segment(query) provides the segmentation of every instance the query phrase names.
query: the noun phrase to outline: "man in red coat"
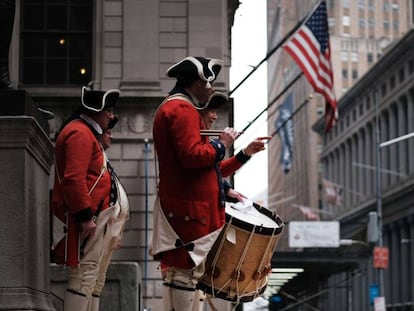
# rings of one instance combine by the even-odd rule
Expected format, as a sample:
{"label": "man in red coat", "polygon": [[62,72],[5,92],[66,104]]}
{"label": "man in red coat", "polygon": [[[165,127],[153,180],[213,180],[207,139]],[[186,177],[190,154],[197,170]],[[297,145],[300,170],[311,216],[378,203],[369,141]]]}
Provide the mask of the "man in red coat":
{"label": "man in red coat", "polygon": [[154,227],[151,246],[151,254],[161,261],[161,265],[166,269],[164,281],[167,288],[165,300],[169,304],[164,304],[166,310],[192,311],[196,284],[204,272],[204,264],[207,254],[225,223],[225,195],[219,167],[219,162],[224,158],[226,149],[230,147],[238,135],[236,130],[226,127],[218,140],[210,141],[208,137],[200,135],[200,130],[206,128],[196,108],[204,105],[213,91],[212,84],[221,69],[223,61],[201,57],[187,57],[167,70],[167,76],[177,78],[176,85],[158,109],[154,117],[153,132],[154,143],[159,165],[159,191],[154,207]]}
{"label": "man in red coat", "polygon": [[107,226],[113,212],[114,189],[111,189],[111,176],[108,171],[102,146],[98,138],[107,129],[114,117],[113,109],[119,97],[120,90],[94,91],[83,86],[79,111],[66,122],[57,136],[55,147],[55,181],[52,196],[52,210],[55,218],[66,224],[66,238],[54,244],[55,262],[69,266],[68,285],[65,295],[64,306],[64,311],[75,311],[98,310],[99,301],[98,297],[92,298],[97,279],[100,263],[102,259],[109,230]]}

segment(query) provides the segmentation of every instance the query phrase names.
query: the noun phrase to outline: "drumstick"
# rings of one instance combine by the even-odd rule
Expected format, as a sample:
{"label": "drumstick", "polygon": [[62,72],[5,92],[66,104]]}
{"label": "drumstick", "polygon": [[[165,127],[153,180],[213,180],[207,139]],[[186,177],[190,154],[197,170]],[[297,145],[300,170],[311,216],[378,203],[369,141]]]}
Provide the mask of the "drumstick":
{"label": "drumstick", "polygon": [[[200,135],[203,136],[218,136],[222,134],[224,132],[221,130],[200,130]],[[245,133],[243,132],[239,132],[239,135]]]}

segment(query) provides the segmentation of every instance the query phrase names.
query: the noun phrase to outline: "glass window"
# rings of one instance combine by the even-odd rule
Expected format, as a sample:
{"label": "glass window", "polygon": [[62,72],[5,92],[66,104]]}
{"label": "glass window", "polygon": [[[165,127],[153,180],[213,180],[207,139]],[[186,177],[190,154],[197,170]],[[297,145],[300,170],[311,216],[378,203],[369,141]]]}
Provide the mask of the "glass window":
{"label": "glass window", "polygon": [[351,58],[352,62],[358,62],[358,53],[356,52],[352,52],[351,54]]}
{"label": "glass window", "polygon": [[92,80],[92,10],[93,0],[22,0],[22,37],[21,49],[22,53],[21,80],[22,84],[51,85],[82,85]]}
{"label": "glass window", "polygon": [[357,78],[358,80],[358,70],[354,69],[353,71],[352,69],[352,79],[356,80]]}
{"label": "glass window", "polygon": [[389,30],[390,28],[390,21],[388,19],[384,19],[383,21],[383,25],[385,30]]}
{"label": "glass window", "polygon": [[350,26],[350,17],[348,16],[343,16],[342,21],[343,26]]}
{"label": "glass window", "polygon": [[404,81],[405,79],[405,69],[403,66],[401,69],[400,67],[399,74],[399,81],[400,83]]}
{"label": "glass window", "polygon": [[345,51],[341,52],[341,60],[344,61],[348,61],[348,52],[343,52]]}
{"label": "glass window", "polygon": [[368,20],[368,24],[369,28],[374,28],[375,24],[374,19],[373,18],[369,18]]}
{"label": "glass window", "polygon": [[367,61],[368,63],[372,63],[374,61],[373,58],[373,53],[368,53],[367,56]]}
{"label": "glass window", "polygon": [[368,7],[370,11],[374,11],[374,0],[368,0]]}

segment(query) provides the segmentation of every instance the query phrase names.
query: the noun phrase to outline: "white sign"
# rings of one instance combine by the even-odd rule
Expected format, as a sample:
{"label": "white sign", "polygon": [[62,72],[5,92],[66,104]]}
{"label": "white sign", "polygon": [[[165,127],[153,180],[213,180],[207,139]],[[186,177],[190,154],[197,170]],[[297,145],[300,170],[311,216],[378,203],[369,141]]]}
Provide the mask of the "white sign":
{"label": "white sign", "polygon": [[289,223],[289,247],[294,248],[303,248],[314,247],[331,248],[339,247],[340,243],[339,235],[340,231],[339,226],[339,222],[335,221],[293,221]]}
{"label": "white sign", "polygon": [[386,311],[385,301],[385,297],[375,297],[374,300],[374,310],[377,311]]}

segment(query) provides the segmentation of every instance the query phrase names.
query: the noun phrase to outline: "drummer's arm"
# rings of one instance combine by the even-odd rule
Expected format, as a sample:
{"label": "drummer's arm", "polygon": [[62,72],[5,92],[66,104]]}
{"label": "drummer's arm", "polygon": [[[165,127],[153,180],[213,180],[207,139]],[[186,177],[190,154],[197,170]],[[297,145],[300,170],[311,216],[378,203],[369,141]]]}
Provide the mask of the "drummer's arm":
{"label": "drummer's arm", "polygon": [[227,181],[225,180],[223,181],[224,191],[226,195],[226,201],[235,203],[240,202],[242,202],[245,197],[234,189],[233,189],[231,184]]}

